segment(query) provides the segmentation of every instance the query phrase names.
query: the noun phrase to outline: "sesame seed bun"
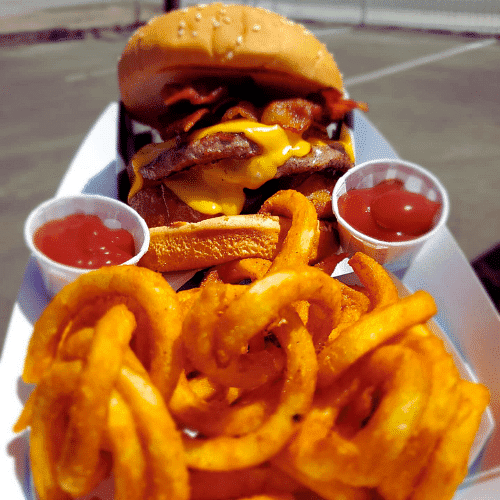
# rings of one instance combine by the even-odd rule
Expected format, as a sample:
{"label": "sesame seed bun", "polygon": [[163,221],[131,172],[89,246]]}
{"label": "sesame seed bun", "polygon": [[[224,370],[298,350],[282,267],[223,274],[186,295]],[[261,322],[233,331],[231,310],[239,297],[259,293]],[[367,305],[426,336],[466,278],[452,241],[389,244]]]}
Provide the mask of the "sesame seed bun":
{"label": "sesame seed bun", "polygon": [[157,117],[167,110],[161,99],[161,91],[167,84],[181,83],[205,76],[215,76],[225,78],[249,76],[259,85],[273,88],[299,96],[304,96],[321,88],[332,87],[343,90],[342,77],[332,56],[324,45],[302,26],[270,11],[245,5],[225,5],[220,2],[173,11],[153,19],[134,33],[124,50],[118,64],[118,76],[121,99],[131,116],[156,128]]}

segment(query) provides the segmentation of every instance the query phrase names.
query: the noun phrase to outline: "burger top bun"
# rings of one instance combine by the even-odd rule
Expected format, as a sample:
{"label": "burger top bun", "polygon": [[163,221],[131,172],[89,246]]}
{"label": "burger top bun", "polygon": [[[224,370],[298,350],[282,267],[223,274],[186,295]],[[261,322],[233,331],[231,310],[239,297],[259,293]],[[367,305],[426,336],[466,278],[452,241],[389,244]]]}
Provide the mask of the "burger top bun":
{"label": "burger top bun", "polygon": [[157,126],[157,117],[167,110],[161,99],[161,91],[166,84],[177,84],[208,76],[215,76],[229,79],[233,76],[251,76],[257,84],[267,87],[273,87],[300,97],[326,86],[343,90],[342,77],[332,56],[324,45],[301,25],[270,11],[245,5],[227,5],[220,3],[213,3],[173,11],[153,19],[134,33],[124,50],[118,64],[118,76],[121,98],[125,106],[134,118],[152,126]]}

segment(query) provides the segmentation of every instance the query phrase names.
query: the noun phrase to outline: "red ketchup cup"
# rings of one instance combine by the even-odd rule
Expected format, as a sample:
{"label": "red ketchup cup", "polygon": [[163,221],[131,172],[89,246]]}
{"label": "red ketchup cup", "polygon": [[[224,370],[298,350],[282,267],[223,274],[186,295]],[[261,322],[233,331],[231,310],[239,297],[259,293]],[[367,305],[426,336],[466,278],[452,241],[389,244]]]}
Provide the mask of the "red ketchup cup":
{"label": "red ketchup cup", "polygon": [[[342,250],[351,255],[358,251],[365,253],[393,271],[407,267],[416,254],[420,251],[425,244],[432,244],[432,240],[445,225],[449,216],[449,198],[446,190],[439,180],[430,172],[424,168],[413,163],[397,159],[380,159],[366,162],[356,166],[343,175],[336,184],[332,194],[333,211],[338,221],[338,228]],[[421,195],[434,204],[440,205],[433,215],[428,230],[422,234],[399,241],[384,240],[384,229],[375,233],[376,236],[366,234],[354,227],[354,220],[348,221],[350,214],[346,211],[343,217],[339,205],[339,199],[345,194],[354,190],[367,190],[387,181],[395,181],[402,184],[402,188],[408,193]],[[388,192],[384,197],[390,196]]]}
{"label": "red ketchup cup", "polygon": [[[52,297],[66,285],[81,275],[96,268],[77,267],[60,263],[46,255],[35,245],[35,235],[42,226],[55,220],[60,221],[74,214],[84,214],[98,216],[104,227],[113,230],[124,229],[132,236],[134,250],[130,257],[119,265],[135,265],[149,248],[149,230],[143,218],[134,210],[123,202],[108,197],[97,195],[80,194],[72,196],[54,198],[46,201],[32,211],[25,222],[24,231],[25,242],[38,264],[48,294]],[[61,245],[68,242],[61,241]]]}

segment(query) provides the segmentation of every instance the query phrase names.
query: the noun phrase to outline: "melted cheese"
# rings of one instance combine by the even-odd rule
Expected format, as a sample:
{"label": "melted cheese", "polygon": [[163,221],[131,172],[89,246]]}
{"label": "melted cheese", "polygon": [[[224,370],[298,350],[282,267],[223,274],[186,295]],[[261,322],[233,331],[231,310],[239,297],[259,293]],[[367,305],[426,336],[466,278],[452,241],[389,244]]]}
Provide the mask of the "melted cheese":
{"label": "melted cheese", "polygon": [[132,166],[134,174],[133,178],[131,182],[131,187],[128,196],[129,201],[144,185],[143,178],[140,172],[140,168],[152,162],[160,153],[173,147],[177,141],[171,140],[159,144],[157,143],[151,143],[143,147],[136,153],[132,159]]}
{"label": "melted cheese", "polygon": [[[305,140],[298,134],[284,130],[278,125],[266,125],[243,119],[224,122],[198,131],[191,135],[190,141],[199,140],[208,135],[220,132],[241,133],[261,147],[261,154],[249,159],[219,161],[215,163],[196,166],[173,175],[163,181],[182,201],[197,211],[208,214],[216,214],[235,215],[241,212],[245,199],[244,188],[256,189],[275,176],[278,167],[282,165],[292,156],[301,157],[308,154],[312,145],[324,145],[322,141],[315,139]],[[172,140],[161,144],[151,144],[141,149],[134,157],[132,162],[134,177],[129,194],[129,200],[142,188],[143,184],[140,168],[154,160],[159,153],[169,149],[176,143]],[[340,141],[353,162],[354,156],[351,139],[347,127],[342,126]]]}
{"label": "melted cheese", "polygon": [[227,215],[235,215],[241,212],[245,199],[244,188],[256,189],[275,176],[278,167],[286,162],[292,156],[302,157],[309,153],[311,145],[298,134],[287,131],[277,125],[265,125],[251,121],[242,119],[224,122],[196,132],[191,136],[190,140],[199,140],[208,135],[219,132],[242,133],[261,148],[261,154],[248,159],[219,161],[211,164],[192,167],[188,171],[173,175],[164,181],[166,186],[170,188],[185,203],[202,213],[213,214],[221,213]]}

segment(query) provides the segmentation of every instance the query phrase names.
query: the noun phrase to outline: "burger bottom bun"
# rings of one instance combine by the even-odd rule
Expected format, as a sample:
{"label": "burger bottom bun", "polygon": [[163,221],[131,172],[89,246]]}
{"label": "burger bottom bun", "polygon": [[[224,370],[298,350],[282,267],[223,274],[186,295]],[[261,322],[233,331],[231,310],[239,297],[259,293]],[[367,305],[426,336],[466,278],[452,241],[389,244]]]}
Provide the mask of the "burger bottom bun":
{"label": "burger bottom bun", "polygon": [[150,245],[148,250],[141,260],[139,265],[161,272],[169,272],[191,270],[204,268],[238,259],[256,257],[270,260],[275,257],[289,227],[289,223],[280,224],[279,217],[254,214],[250,215],[223,216],[213,218],[196,223],[186,223],[173,227],[158,227],[150,230]]}

